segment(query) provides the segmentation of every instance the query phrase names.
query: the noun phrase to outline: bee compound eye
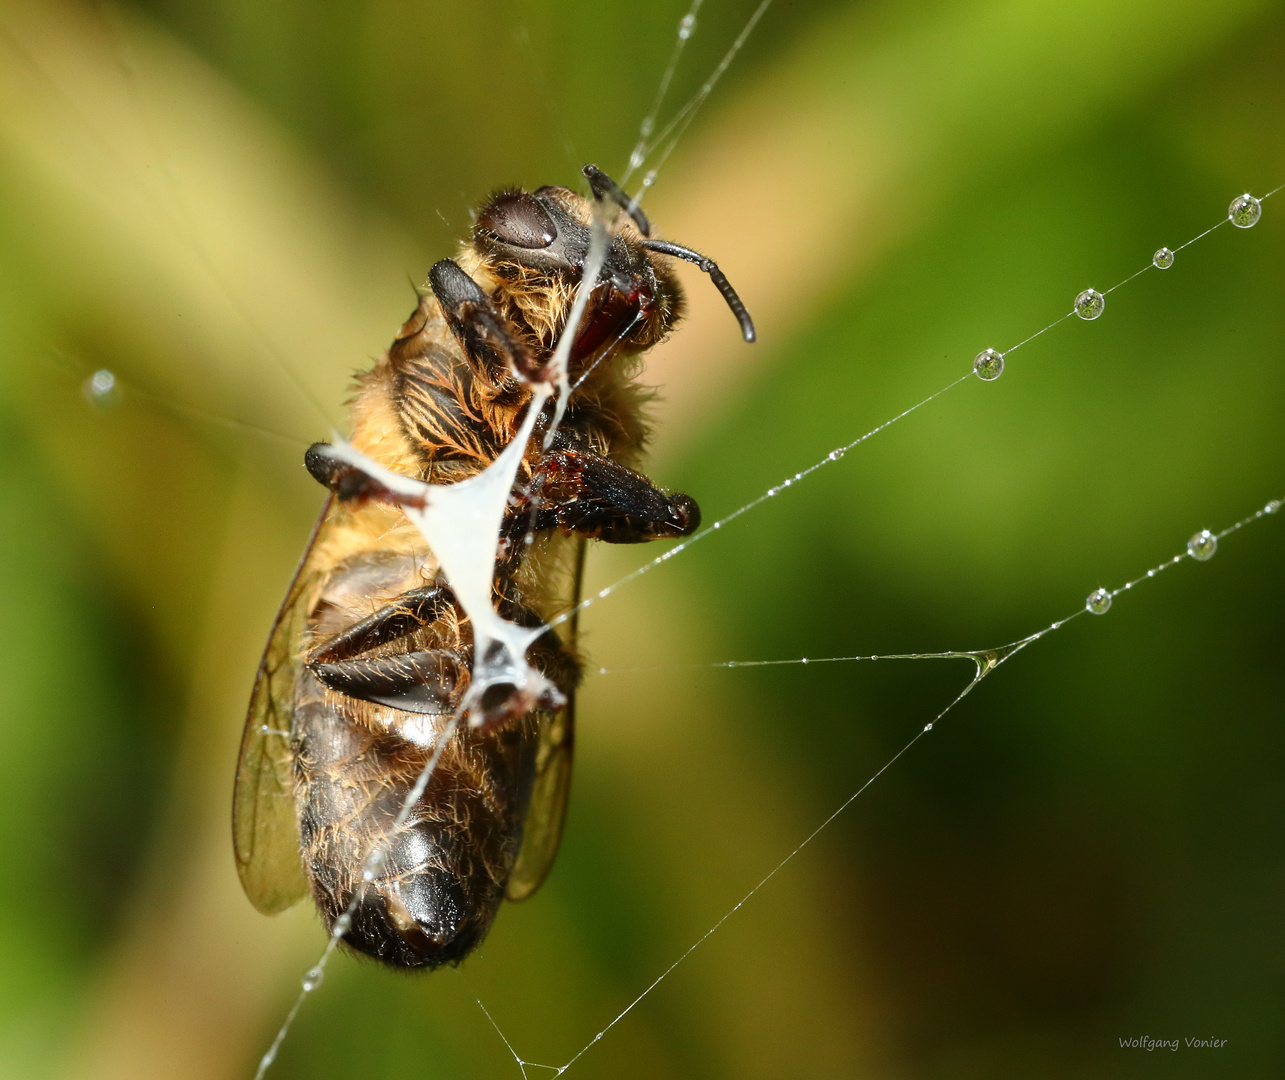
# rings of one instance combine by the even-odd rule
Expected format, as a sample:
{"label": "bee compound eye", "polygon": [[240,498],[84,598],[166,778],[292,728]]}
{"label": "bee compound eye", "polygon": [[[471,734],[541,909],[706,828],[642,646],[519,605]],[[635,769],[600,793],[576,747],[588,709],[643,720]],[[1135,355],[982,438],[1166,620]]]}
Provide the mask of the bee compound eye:
{"label": "bee compound eye", "polygon": [[525,192],[508,192],[495,197],[479,214],[475,228],[476,232],[513,246],[529,249],[548,248],[559,235],[553,220],[535,196]]}

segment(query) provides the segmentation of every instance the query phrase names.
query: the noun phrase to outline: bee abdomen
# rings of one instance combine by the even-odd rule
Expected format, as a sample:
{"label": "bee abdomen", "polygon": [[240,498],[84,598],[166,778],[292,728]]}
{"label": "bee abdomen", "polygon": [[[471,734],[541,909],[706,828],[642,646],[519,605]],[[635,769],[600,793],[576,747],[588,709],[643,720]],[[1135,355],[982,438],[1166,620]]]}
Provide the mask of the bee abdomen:
{"label": "bee abdomen", "polygon": [[396,966],[433,968],[459,962],[483,940],[503,896],[503,888],[491,876],[461,873],[451,837],[433,823],[421,822],[405,827],[388,844],[383,871],[372,884],[358,883],[357,901],[353,909],[352,928],[344,939],[351,947]]}
{"label": "bee abdomen", "polygon": [[[301,670],[294,719],[296,789],[305,872],[327,927],[351,907],[352,925],[343,940],[352,948],[396,967],[431,968],[458,962],[484,939],[503,896],[518,850],[534,772],[537,743],[535,722],[525,719],[494,732],[457,731],[442,755],[421,798],[415,803],[405,824],[394,831],[394,822],[431,755],[430,748],[385,732],[377,733],[359,720],[360,710],[371,706],[327,692],[311,671]],[[361,875],[376,853],[383,853],[370,882]]]}

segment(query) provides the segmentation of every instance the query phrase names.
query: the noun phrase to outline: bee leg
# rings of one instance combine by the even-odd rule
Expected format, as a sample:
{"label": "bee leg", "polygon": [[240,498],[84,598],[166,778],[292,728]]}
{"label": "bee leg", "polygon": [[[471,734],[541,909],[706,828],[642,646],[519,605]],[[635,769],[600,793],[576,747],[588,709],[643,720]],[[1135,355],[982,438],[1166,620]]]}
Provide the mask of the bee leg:
{"label": "bee leg", "polygon": [[448,259],[437,262],[430,270],[429,283],[447,323],[469,357],[480,360],[492,376],[506,367],[524,381],[536,381],[542,378],[543,368],[533,362],[522,345],[514,338],[484,291],[457,263]]}
{"label": "bee leg", "polygon": [[667,495],[642,474],[601,455],[579,449],[563,449],[552,452],[541,464],[542,481],[529,498],[533,506],[515,508],[506,524],[513,528],[507,535],[520,538],[524,531],[558,527],[611,543],[630,543],[691,535],[700,525],[700,507],[686,494]]}
{"label": "bee leg", "polygon": [[[372,655],[373,651],[410,635],[457,608],[453,592],[442,584],[411,590],[372,614],[330,637],[307,656],[305,665],[322,685],[345,696],[418,714],[437,715],[452,713],[460,702],[462,687],[471,668],[471,649],[466,643],[452,648],[414,649],[409,641],[405,651]],[[553,631],[547,631],[531,647],[531,661],[564,691],[578,682],[579,672],[574,660]],[[501,614],[512,621],[535,629],[542,623],[538,616],[513,599],[505,599]],[[503,700],[487,710],[504,719],[510,711],[501,707],[510,695],[500,687],[494,696]]]}
{"label": "bee leg", "polygon": [[447,614],[455,604],[453,595],[447,587],[434,585],[408,591],[367,618],[362,619],[327,639],[306,658],[307,667],[323,685],[348,697],[422,714],[450,713],[458,702],[458,689],[468,664],[467,655],[456,649],[415,649],[377,656],[370,655],[372,651],[411,634]]}
{"label": "bee leg", "polygon": [[[471,650],[466,644],[453,648],[423,650],[366,658],[359,657],[335,662],[310,661],[306,667],[322,685],[345,696],[421,715],[451,714],[459,707],[465,678],[473,660]],[[531,648],[531,663],[558,686],[563,698],[579,679],[578,663],[551,631],[547,632]],[[481,698],[481,726],[491,726],[524,716],[532,707],[543,707],[512,684],[502,683],[488,688]]]}
{"label": "bee leg", "polygon": [[399,638],[404,637],[447,613],[454,604],[453,594],[445,586],[433,585],[406,592],[368,617],[358,621],[330,638],[308,657],[309,662],[335,662],[354,658]]}
{"label": "bee leg", "polygon": [[453,648],[415,651],[368,659],[359,658],[335,662],[310,662],[307,667],[323,685],[348,697],[419,714],[438,715],[452,713],[458,703],[458,690],[467,657]]}

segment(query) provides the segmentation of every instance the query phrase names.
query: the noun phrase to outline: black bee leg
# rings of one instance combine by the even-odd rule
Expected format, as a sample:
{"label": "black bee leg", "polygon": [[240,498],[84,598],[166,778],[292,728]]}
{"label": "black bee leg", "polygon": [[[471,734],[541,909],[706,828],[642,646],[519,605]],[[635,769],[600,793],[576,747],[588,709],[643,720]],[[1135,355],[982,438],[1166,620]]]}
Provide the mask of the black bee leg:
{"label": "black bee leg", "polygon": [[[454,648],[416,649],[412,640],[405,643],[405,651],[391,652],[383,647],[404,639],[450,613],[456,602],[452,591],[444,586],[430,586],[406,592],[368,617],[335,634],[308,655],[306,665],[321,684],[345,696],[414,713],[436,715],[451,713],[459,706],[462,686],[472,665],[471,648],[466,644]],[[565,692],[579,680],[577,664],[551,630],[536,640],[531,650],[531,661]],[[534,629],[542,620],[514,600],[504,599],[500,607],[504,617]]]}
{"label": "black bee leg", "polygon": [[666,495],[645,476],[614,461],[588,451],[565,449],[553,452],[543,462],[530,496],[512,509],[506,523],[506,535],[520,537],[526,529],[543,530],[558,527],[611,543],[630,543],[691,535],[700,525],[700,511],[695,501],[685,494]]}
{"label": "black bee leg", "polygon": [[354,658],[412,633],[446,614],[454,604],[453,592],[443,586],[433,585],[406,592],[368,617],[357,622],[332,637],[309,655],[309,661],[332,662]]}
{"label": "black bee leg", "polygon": [[406,637],[446,614],[454,604],[453,594],[445,587],[431,586],[404,593],[398,599],[328,639],[307,657],[307,667],[323,685],[346,696],[415,713],[434,714],[450,713],[458,703],[458,689],[468,662],[467,654],[455,649],[412,649],[402,652],[373,656],[371,651]]}
{"label": "black bee leg", "polygon": [[348,697],[392,707],[406,712],[435,715],[452,713],[458,704],[462,673],[467,665],[467,655],[452,649],[416,650],[416,651],[366,659],[358,658],[335,662],[313,661],[307,667],[324,686]]}
{"label": "black bee leg", "polygon": [[477,359],[493,372],[508,367],[523,381],[536,381],[542,377],[543,368],[532,361],[523,347],[512,335],[484,291],[457,263],[450,259],[437,262],[429,272],[429,284],[448,324],[468,356]]}

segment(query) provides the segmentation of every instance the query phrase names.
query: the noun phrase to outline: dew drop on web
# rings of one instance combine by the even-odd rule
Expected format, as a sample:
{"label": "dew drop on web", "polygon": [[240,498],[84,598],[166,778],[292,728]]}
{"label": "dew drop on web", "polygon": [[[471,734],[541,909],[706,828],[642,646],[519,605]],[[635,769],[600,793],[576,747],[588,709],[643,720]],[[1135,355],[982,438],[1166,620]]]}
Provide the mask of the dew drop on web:
{"label": "dew drop on web", "polygon": [[1278,512],[1282,505],[1281,501],[1275,499],[1268,502],[1264,507],[1264,513],[1269,514],[1274,514]]}
{"label": "dew drop on web", "polygon": [[1091,613],[1099,615],[1104,614],[1110,609],[1112,601],[1112,594],[1106,588],[1098,588],[1089,594],[1086,600],[1086,609]]}
{"label": "dew drop on web", "polygon": [[1257,223],[1261,215],[1261,204],[1259,200],[1246,193],[1234,199],[1229,207],[1228,216],[1234,226],[1240,228],[1249,228]]}
{"label": "dew drop on web", "polygon": [[1095,289],[1090,288],[1083,291],[1075,297],[1074,306],[1075,313],[1082,319],[1089,321],[1097,319],[1103,312],[1105,304],[1105,297]]}
{"label": "dew drop on web", "polygon": [[686,40],[690,38],[695,31],[696,19],[694,14],[688,13],[680,20],[678,32],[678,37],[682,40]]}
{"label": "dew drop on web", "polygon": [[984,381],[993,381],[1002,375],[1004,368],[1004,355],[993,348],[988,348],[976,355],[972,368],[978,377]]}
{"label": "dew drop on web", "polygon": [[96,407],[104,409],[110,408],[118,403],[120,394],[116,379],[113,372],[104,368],[96,371],[86,379],[82,387],[85,398]]}
{"label": "dew drop on web", "polygon": [[1192,537],[1187,544],[1187,551],[1190,557],[1198,561],[1206,561],[1213,557],[1217,549],[1217,537],[1206,528]]}
{"label": "dew drop on web", "polygon": [[1175,257],[1174,252],[1166,247],[1162,247],[1154,253],[1152,261],[1154,266],[1161,269],[1167,269],[1173,265]]}
{"label": "dew drop on web", "polygon": [[302,980],[302,987],[304,991],[309,993],[315,990],[322,984],[324,977],[324,970],[319,966],[315,966],[307,971]]}

